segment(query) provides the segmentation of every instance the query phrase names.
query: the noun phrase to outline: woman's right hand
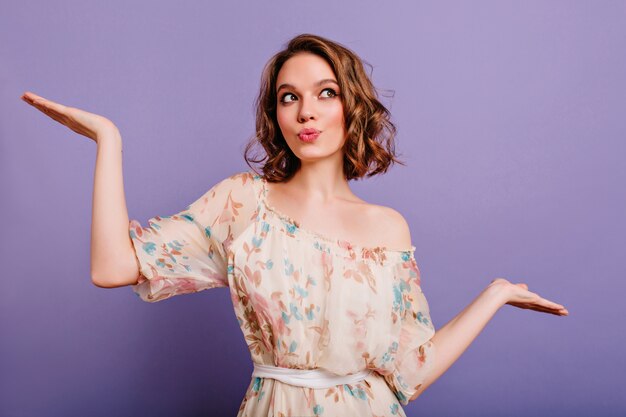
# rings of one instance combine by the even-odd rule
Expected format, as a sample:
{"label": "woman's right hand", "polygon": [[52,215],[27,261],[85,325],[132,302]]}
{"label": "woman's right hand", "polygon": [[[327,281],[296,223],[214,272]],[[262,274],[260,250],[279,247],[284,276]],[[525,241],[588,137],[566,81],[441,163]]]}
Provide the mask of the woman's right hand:
{"label": "woman's right hand", "polygon": [[108,131],[117,129],[114,123],[102,116],[84,111],[80,109],[63,105],[46,99],[31,92],[25,92],[21,98],[26,102],[39,110],[51,118],[64,125],[76,132],[91,139],[97,143],[99,136]]}

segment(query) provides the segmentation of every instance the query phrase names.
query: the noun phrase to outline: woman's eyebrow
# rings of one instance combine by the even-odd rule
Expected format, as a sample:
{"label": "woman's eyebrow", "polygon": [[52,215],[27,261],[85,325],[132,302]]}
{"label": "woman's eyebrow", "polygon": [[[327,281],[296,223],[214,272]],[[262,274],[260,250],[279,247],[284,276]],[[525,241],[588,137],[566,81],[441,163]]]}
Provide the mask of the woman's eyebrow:
{"label": "woman's eyebrow", "polygon": [[[318,87],[325,84],[329,83],[333,83],[337,85],[339,85],[337,81],[333,79],[323,79],[314,84],[314,86]],[[285,88],[289,88],[295,90],[297,90],[295,86],[292,85],[287,83],[284,83],[280,85],[276,91],[278,93],[281,89]]]}

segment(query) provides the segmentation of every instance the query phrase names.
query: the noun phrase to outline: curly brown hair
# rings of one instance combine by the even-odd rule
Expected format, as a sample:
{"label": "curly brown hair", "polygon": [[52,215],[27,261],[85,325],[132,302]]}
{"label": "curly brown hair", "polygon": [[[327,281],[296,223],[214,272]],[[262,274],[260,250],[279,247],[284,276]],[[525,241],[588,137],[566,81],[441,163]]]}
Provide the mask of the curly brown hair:
{"label": "curly brown hair", "polygon": [[[390,112],[379,102],[377,91],[364,69],[363,61],[352,51],[340,44],[320,36],[309,34],[300,34],[289,41],[285,49],[275,54],[267,63],[262,71],[260,92],[255,102],[256,114],[256,132],[246,145],[244,155],[247,164],[254,170],[250,163],[264,163],[261,169],[265,178],[271,182],[281,182],[290,179],[300,167],[301,162],[288,146],[279,128],[276,113],[277,105],[276,82],[279,71],[285,62],[294,55],[303,52],[313,53],[326,60],[335,73],[340,88],[347,134],[343,149],[344,153],[343,170],[347,180],[369,177],[386,172],[392,163],[405,164],[397,158],[394,141],[397,129],[390,119]],[[259,144],[264,148],[265,155],[256,159],[248,157],[252,147]]]}

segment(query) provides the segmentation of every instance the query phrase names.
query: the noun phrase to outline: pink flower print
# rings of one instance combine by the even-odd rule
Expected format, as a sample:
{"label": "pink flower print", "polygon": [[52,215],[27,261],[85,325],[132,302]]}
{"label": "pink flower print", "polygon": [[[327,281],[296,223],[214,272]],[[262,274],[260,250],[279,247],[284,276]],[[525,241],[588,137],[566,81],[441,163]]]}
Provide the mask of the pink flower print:
{"label": "pink flower print", "polygon": [[271,321],[273,330],[276,335],[281,336],[286,334],[289,335],[291,330],[286,326],[286,322],[283,318],[284,311],[286,311],[286,305],[281,301],[282,292],[276,291],[271,294],[271,298],[272,302],[271,306],[272,308],[272,314],[269,314],[269,320]]}
{"label": "pink flower print", "polygon": [[332,255],[326,252],[322,252],[321,257],[322,266],[323,270],[324,282],[325,282],[327,291],[330,291],[331,287],[331,277],[333,273],[334,267],[333,269]]}
{"label": "pink flower print", "polygon": [[384,247],[379,246],[374,248],[362,248],[362,259],[372,259],[373,261],[382,265],[386,261],[387,257]]}
{"label": "pink flower print", "polygon": [[143,230],[140,223],[134,219],[130,221],[130,225],[131,229],[134,233],[136,237],[141,238],[143,235]]}
{"label": "pink flower print", "polygon": [[348,309],[346,313],[351,320],[354,324],[354,326],[352,329],[352,334],[356,343],[356,349],[361,350],[365,348],[365,344],[363,342],[367,335],[366,319],[359,316],[354,312]]}
{"label": "pink flower print", "polygon": [[324,319],[322,326],[312,326],[308,328],[312,330],[319,334],[319,338],[318,340],[317,347],[319,351],[324,351],[328,346],[330,341],[330,337],[329,320]]}
{"label": "pink flower print", "polygon": [[260,286],[262,279],[261,275],[261,271],[257,269],[253,272],[251,268],[247,265],[246,265],[244,269],[244,273],[247,279],[254,284],[257,288]]}
{"label": "pink flower print", "polygon": [[[264,325],[271,323],[272,312],[272,308],[265,298],[257,292],[253,292],[250,297],[253,308],[258,321],[259,327],[262,332],[265,333],[267,332],[268,328],[271,329],[271,324],[269,327]],[[265,345],[267,351],[271,351],[271,345],[267,338],[271,338],[271,333],[268,335],[264,334],[263,341]]]}
{"label": "pink flower print", "polygon": [[[422,366],[425,364],[427,357],[425,350],[424,345],[421,345],[418,349],[419,354],[418,357],[418,363]],[[430,346],[432,342],[428,341],[426,344],[430,347]]]}
{"label": "pink flower print", "polygon": [[252,333],[255,333],[259,331],[261,327],[258,321],[258,319],[256,311],[251,308],[246,308],[244,311],[244,315],[246,323],[248,323],[249,328]]}
{"label": "pink flower print", "polygon": [[352,250],[352,245],[350,242],[343,240],[339,240],[338,243],[341,248],[349,250]]}
{"label": "pink flower print", "polygon": [[355,260],[356,258],[356,254],[353,246],[350,242],[341,240],[337,242],[340,247],[348,251],[348,256],[345,258],[348,260]]}
{"label": "pink flower print", "polygon": [[[219,223],[228,222],[234,222],[236,217],[240,214],[237,209],[243,207],[243,203],[235,201],[232,197],[231,192],[229,192],[226,203],[222,212],[219,218]],[[230,205],[230,210],[229,208]]]}
{"label": "pink flower print", "polygon": [[251,296],[251,298],[256,310],[259,311],[259,310],[263,312],[269,313],[270,309],[270,307],[266,299],[258,293],[254,292]]}
{"label": "pink flower print", "polygon": [[197,281],[193,279],[189,278],[179,278],[176,283],[177,291],[183,292],[184,293],[195,292],[199,290],[200,288]]}
{"label": "pink flower print", "polygon": [[275,335],[280,338],[285,335],[290,335],[290,329],[286,325],[285,321],[282,318],[282,316],[275,315],[271,315],[270,318],[272,329]]}
{"label": "pink flower print", "polygon": [[358,263],[356,268],[346,269],[343,275],[346,278],[353,278],[356,282],[363,283],[365,280],[373,293],[376,293],[376,278],[373,273],[369,265],[365,263]]}
{"label": "pink flower print", "polygon": [[359,320],[355,322],[355,326],[353,330],[353,334],[358,340],[365,338],[367,334],[367,329],[363,320]]}

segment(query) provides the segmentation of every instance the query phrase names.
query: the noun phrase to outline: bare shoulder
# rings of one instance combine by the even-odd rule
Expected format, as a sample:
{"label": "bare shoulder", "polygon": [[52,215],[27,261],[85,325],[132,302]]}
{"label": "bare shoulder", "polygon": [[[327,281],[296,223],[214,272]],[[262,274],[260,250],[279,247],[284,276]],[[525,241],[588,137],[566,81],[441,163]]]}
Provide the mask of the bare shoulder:
{"label": "bare shoulder", "polygon": [[407,249],[412,246],[412,242],[409,225],[405,218],[400,212],[393,208],[385,206],[370,204],[368,208],[371,220],[370,224],[375,225],[374,229],[383,245],[390,249]]}

